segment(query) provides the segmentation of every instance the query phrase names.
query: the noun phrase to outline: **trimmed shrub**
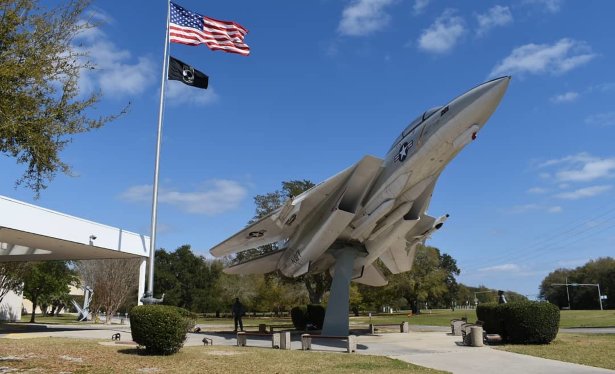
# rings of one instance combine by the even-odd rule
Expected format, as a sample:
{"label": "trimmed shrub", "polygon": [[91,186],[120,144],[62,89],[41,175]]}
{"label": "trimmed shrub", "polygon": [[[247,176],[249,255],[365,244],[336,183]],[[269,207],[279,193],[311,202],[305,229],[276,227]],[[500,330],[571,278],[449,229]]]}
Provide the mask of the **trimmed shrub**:
{"label": "trimmed shrub", "polygon": [[523,301],[521,302],[513,302],[505,304],[487,303],[479,305],[476,310],[477,318],[485,323],[483,327],[488,334],[499,334],[507,343],[526,344],[545,344],[549,343],[556,337],[559,326],[560,313],[558,308],[553,304],[542,302]]}
{"label": "trimmed shrub", "polygon": [[291,318],[294,326],[296,330],[305,330],[307,323],[306,317],[307,313],[307,308],[304,306],[296,306],[291,309]]}
{"label": "trimmed shrub", "polygon": [[486,332],[490,334],[498,334],[504,337],[504,323],[503,318],[499,312],[498,308],[500,304],[494,303],[486,303],[482,304],[479,304],[476,309],[477,319],[484,322],[483,327]]}
{"label": "trimmed shrub", "polygon": [[322,329],[324,323],[325,313],[325,309],[322,305],[316,304],[307,304],[307,309],[306,322],[313,325],[317,329]]}
{"label": "trimmed shrub", "polygon": [[191,313],[183,309],[171,306],[161,305],[141,305],[133,308],[130,313],[131,332],[133,340],[140,345],[145,347],[146,352],[150,354],[163,355],[168,355],[176,353],[182,347],[185,340],[188,329],[193,325],[189,318],[185,317]]}
{"label": "trimmed shrub", "polygon": [[507,342],[521,344],[548,344],[555,338],[558,332],[560,316],[559,308],[553,304],[545,302],[535,302],[526,301],[499,305],[499,310],[505,322],[505,334]]}

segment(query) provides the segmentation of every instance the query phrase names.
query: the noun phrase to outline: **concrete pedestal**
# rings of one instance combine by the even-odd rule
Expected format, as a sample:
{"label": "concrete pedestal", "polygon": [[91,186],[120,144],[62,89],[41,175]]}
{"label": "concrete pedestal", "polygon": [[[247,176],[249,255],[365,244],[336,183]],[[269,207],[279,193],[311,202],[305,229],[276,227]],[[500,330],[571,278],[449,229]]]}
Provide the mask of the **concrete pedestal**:
{"label": "concrete pedestal", "polygon": [[336,260],[335,265],[330,295],[322,331],[322,335],[335,336],[347,336],[349,332],[349,290],[355,258],[358,256],[359,252],[356,248],[348,247],[337,250],[334,254]]}

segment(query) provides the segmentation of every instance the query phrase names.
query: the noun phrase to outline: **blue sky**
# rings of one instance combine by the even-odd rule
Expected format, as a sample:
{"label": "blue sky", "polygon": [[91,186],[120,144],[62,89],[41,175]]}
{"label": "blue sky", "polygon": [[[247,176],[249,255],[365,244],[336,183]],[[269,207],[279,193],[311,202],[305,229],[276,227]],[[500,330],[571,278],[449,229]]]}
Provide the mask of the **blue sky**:
{"label": "blue sky", "polygon": [[[171,81],[168,85],[161,165],[158,246],[171,250],[188,243],[199,253],[206,254],[208,249],[243,227],[254,214],[253,196],[278,189],[282,180],[307,179],[318,183],[369,154],[382,157],[401,129],[427,108],[440,105],[493,76],[511,74],[514,78],[501,104],[476,141],[469,145],[445,170],[435,190],[429,212],[435,216],[450,213],[448,223],[427,242],[454,256],[463,271],[459,279],[467,284],[509,289],[533,296],[544,275],[558,267],[576,267],[589,259],[615,254],[615,147],[615,83],[614,2],[537,0],[463,2],[431,0],[390,0],[252,1],[214,2],[182,0],[180,5],[214,18],[237,21],[250,31],[245,40],[252,50],[249,57],[172,44],[171,54],[211,76],[209,90],[199,90]],[[95,1],[88,14],[103,24],[83,34],[76,42],[89,51],[97,69],[84,74],[80,86],[84,93],[100,88],[104,96],[92,115],[116,113],[131,101],[131,112],[97,131],[77,136],[61,155],[73,168],[73,176],[58,175],[36,201],[31,191],[13,185],[25,169],[8,156],[0,157],[0,194],[139,233],[148,234],[165,17],[165,1],[112,1]]]}

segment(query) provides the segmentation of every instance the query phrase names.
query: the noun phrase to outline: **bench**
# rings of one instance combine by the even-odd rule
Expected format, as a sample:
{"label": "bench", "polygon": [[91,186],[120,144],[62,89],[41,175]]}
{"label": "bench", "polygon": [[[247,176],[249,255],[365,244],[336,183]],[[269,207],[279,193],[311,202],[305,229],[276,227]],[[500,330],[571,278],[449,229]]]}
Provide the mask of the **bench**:
{"label": "bench", "polygon": [[301,336],[302,350],[310,350],[311,348],[312,339],[316,339],[339,340],[347,340],[347,352],[349,353],[356,352],[357,343],[356,342],[356,335],[340,336],[326,336],[322,335],[302,334]]}
{"label": "bench", "polygon": [[290,324],[281,324],[277,325],[269,325],[269,329],[270,333],[274,333],[274,329],[294,329],[294,325]]}
{"label": "bench", "polygon": [[375,334],[376,331],[380,329],[377,328],[399,328],[401,334],[402,333],[408,333],[409,331],[409,323],[407,322],[403,322],[399,324],[369,324],[369,330],[370,334]]}
{"label": "bench", "polygon": [[[237,332],[237,346],[247,346],[247,337],[266,337],[271,339],[272,344],[272,348],[279,349],[280,347],[281,334],[262,333],[258,332]],[[290,349],[289,347],[284,349]],[[287,345],[290,347],[290,344]]]}
{"label": "bench", "polygon": [[452,335],[459,336],[461,335],[461,326],[466,323],[467,323],[467,318],[463,318],[461,319],[454,319],[450,321],[451,331]]}

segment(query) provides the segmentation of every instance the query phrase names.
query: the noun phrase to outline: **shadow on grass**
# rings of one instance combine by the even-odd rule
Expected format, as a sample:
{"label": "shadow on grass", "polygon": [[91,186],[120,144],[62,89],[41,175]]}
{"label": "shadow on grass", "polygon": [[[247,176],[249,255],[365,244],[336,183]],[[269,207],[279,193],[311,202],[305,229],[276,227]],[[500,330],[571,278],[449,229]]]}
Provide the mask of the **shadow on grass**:
{"label": "shadow on grass", "polygon": [[139,348],[123,348],[125,349],[120,349],[116,352],[123,354],[129,355],[146,356],[156,356],[145,351],[145,349]]}

